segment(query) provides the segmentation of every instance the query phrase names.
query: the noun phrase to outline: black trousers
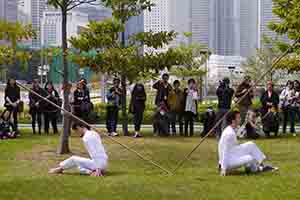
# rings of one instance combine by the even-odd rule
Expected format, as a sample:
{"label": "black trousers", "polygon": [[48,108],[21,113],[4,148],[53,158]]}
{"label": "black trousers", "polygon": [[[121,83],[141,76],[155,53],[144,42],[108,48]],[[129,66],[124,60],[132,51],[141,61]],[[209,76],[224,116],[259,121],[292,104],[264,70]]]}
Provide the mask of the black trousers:
{"label": "black trousers", "polygon": [[182,137],[183,133],[183,129],[184,125],[183,120],[184,116],[182,112],[179,112],[171,111],[169,115],[170,115],[170,127],[173,134],[174,135],[176,135],[176,124],[178,121],[179,125],[179,132]]}
{"label": "black trousers", "polygon": [[42,118],[42,113],[36,110],[31,110],[30,113],[32,117],[32,126],[33,134],[36,134],[36,129],[35,131],[36,124],[37,122],[38,126],[38,133],[41,134]]}
{"label": "black trousers", "polygon": [[[184,131],[185,136],[193,136],[194,134],[194,121],[195,115],[194,113],[190,111],[186,111],[185,114],[185,124],[184,129],[185,127],[185,133]],[[189,129],[189,133],[188,131]]]}
{"label": "black trousers", "polygon": [[144,112],[143,110],[140,110],[134,113],[134,121],[135,131],[138,132],[140,131],[142,122],[143,122],[143,118]]}
{"label": "black trousers", "polygon": [[107,109],[107,113],[106,122],[107,130],[109,133],[116,132],[117,130],[118,118],[119,108],[116,106],[108,106]]}
{"label": "black trousers", "polygon": [[49,130],[50,124],[51,123],[53,129],[53,133],[56,134],[58,133],[57,122],[57,112],[45,112],[44,115],[44,120],[45,124],[44,125],[45,133],[48,134],[49,134]]}
{"label": "black trousers", "polygon": [[283,108],[283,133],[286,133],[286,129],[288,121],[290,121],[290,131],[291,133],[295,133],[295,120],[296,110],[294,108],[290,107],[287,107]]}

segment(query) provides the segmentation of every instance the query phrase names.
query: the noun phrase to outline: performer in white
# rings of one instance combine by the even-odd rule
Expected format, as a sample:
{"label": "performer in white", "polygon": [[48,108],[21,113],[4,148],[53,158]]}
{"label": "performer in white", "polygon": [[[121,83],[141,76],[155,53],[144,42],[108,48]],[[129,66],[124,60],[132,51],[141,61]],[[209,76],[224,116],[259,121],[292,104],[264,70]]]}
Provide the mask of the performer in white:
{"label": "performer in white", "polygon": [[107,167],[107,163],[108,157],[106,153],[100,137],[96,132],[90,130],[84,126],[79,124],[74,124],[72,127],[73,130],[79,134],[82,138],[84,145],[90,156],[90,159],[77,156],[73,156],[59,164],[59,167],[51,169],[48,173],[54,174],[58,173],[62,173],[66,170],[71,168],[78,167],[81,173],[92,176],[103,176],[104,173]]}
{"label": "performer in white", "polygon": [[229,125],[223,132],[220,139],[218,148],[219,156],[219,167],[221,171],[221,176],[226,176],[230,170],[236,169],[242,167],[246,167],[246,171],[249,172],[272,171],[278,169],[271,166],[264,166],[263,161],[267,158],[256,145],[255,143],[251,142],[247,142],[243,144],[239,144],[237,138],[236,134],[236,130],[241,120],[240,113],[236,111],[230,113],[227,117],[227,121]]}

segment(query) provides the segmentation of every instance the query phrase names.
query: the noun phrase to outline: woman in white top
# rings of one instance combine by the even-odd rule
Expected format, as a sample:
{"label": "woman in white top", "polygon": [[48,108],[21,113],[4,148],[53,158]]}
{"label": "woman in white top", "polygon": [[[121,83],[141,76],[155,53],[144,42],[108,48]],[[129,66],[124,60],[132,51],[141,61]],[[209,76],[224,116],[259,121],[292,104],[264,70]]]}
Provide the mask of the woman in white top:
{"label": "woman in white top", "polygon": [[280,97],[280,105],[283,112],[283,133],[286,133],[286,129],[288,121],[290,121],[290,131],[291,133],[295,133],[295,110],[294,106],[295,94],[294,85],[293,81],[291,81],[289,80],[286,85],[285,89],[281,92]]}
{"label": "woman in white top", "polygon": [[[193,136],[194,132],[194,120],[197,114],[197,102],[199,99],[199,95],[196,86],[196,82],[194,79],[190,79],[189,81],[188,79],[188,87],[185,91],[186,98],[185,103],[185,136]],[[188,129],[190,129],[189,135],[188,133]]]}

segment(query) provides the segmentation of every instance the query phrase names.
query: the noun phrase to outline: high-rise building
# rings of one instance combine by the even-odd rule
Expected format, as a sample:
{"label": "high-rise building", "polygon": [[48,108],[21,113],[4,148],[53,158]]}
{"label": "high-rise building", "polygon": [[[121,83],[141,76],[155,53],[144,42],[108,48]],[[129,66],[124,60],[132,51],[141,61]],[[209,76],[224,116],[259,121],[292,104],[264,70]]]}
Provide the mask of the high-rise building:
{"label": "high-rise building", "polygon": [[[61,12],[57,11],[44,11],[42,20],[41,21],[41,45],[46,47],[51,46],[61,46],[62,40],[62,30],[61,25],[62,17]],[[86,27],[89,21],[88,18],[88,14],[79,12],[77,11],[72,11],[68,13],[67,24],[67,38],[69,39],[70,37],[78,35],[82,29],[82,28]]]}
{"label": "high-rise building", "polygon": [[43,16],[43,12],[46,10],[47,6],[47,0],[31,0],[31,21],[33,28],[36,32],[37,35],[35,39],[32,40],[32,47],[35,48],[41,48],[41,20]]}
{"label": "high-rise building", "polygon": [[19,21],[24,24],[28,24],[31,23],[31,0],[18,0],[18,14],[17,12],[18,17],[18,21]]}
{"label": "high-rise building", "polygon": [[191,1],[175,0],[170,0],[169,7],[169,15],[170,19],[169,20],[169,31],[173,30],[177,32],[179,34],[178,35],[175,39],[170,45],[171,46],[177,46],[180,44],[188,44],[191,40],[191,38],[187,38],[184,33],[191,32],[192,32],[191,27],[191,14],[190,10],[191,6]]}
{"label": "high-rise building", "polygon": [[[144,30],[147,32],[151,31],[156,32],[165,31],[169,31],[169,27],[170,21],[169,22],[170,17],[169,10],[169,6],[170,0],[152,0],[152,3],[156,4],[155,5],[152,9],[150,13],[148,10],[144,12]],[[160,52],[158,51],[163,51],[167,50],[167,46],[161,49],[157,50],[151,49],[153,48],[147,48],[146,46],[145,50],[146,52],[153,51]]]}
{"label": "high-rise building", "polygon": [[0,19],[8,21],[13,22],[17,21],[17,0],[0,0]]}
{"label": "high-rise building", "polygon": [[84,5],[86,6],[81,6],[74,9],[76,11],[78,11],[82,13],[87,13],[88,15],[89,21],[101,21],[112,16],[112,12],[111,9],[107,8],[103,6],[103,7],[98,5],[96,6]]}

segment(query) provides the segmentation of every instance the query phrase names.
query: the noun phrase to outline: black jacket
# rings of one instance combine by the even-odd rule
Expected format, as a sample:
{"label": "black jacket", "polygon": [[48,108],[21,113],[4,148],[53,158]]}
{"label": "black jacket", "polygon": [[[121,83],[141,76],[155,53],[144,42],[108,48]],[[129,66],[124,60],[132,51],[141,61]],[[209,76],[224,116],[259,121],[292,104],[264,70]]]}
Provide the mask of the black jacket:
{"label": "black jacket", "polygon": [[[271,96],[269,98],[268,91],[265,91],[261,97],[261,99],[260,100],[263,106],[263,113],[266,113],[270,107],[271,108],[273,106],[277,108],[279,103],[279,95],[274,91],[273,91]],[[268,106],[267,103],[272,103],[272,106]]]}
{"label": "black jacket", "polygon": [[135,90],[132,92],[132,96],[130,104],[130,112],[133,113],[140,112],[144,112],[145,108],[146,96],[146,94],[144,90],[142,91]]}
{"label": "black jacket", "polygon": [[5,90],[5,105],[8,106],[9,106],[7,99],[7,96],[13,103],[15,102],[19,100],[20,100],[20,88],[17,86],[13,87],[9,86],[7,86]]}
{"label": "black jacket", "polygon": [[157,90],[157,92],[155,100],[155,103],[158,107],[162,101],[163,102],[167,105],[168,105],[168,102],[167,102],[169,94],[172,89],[171,85],[169,83],[165,86],[161,81],[156,82],[153,86],[153,88]]}
{"label": "black jacket", "polygon": [[219,86],[216,93],[218,98],[218,108],[223,109],[229,109],[231,108],[232,98],[234,94],[234,90],[232,88],[224,86]]}
{"label": "black jacket", "polygon": [[84,89],[82,90],[76,89],[74,92],[74,105],[81,105],[82,102],[90,102],[90,94],[88,89]]}
{"label": "black jacket", "polygon": [[[55,90],[54,90],[50,93],[47,91],[45,91],[45,97],[48,97],[46,96],[51,95],[48,99],[49,100],[57,105],[59,105],[59,95],[57,91]],[[45,101],[43,101],[43,111],[47,113],[56,112],[57,112],[60,110],[57,108],[53,105]]]}
{"label": "black jacket", "polygon": [[[243,83],[240,85],[239,85],[236,91],[236,92],[235,96],[240,100],[242,97],[243,99],[239,102],[239,106],[246,107],[250,107],[248,106],[252,105],[252,98],[254,97],[254,93],[252,89],[251,90],[251,85],[250,85]],[[244,98],[244,95],[246,96]],[[250,90],[249,92],[247,91]],[[245,95],[246,94],[247,92],[247,95]],[[245,89],[245,93],[244,91]]]}
{"label": "black jacket", "polygon": [[29,92],[29,105],[30,109],[36,109],[35,103],[39,103],[40,108],[42,105],[43,99],[42,99],[34,93],[40,94],[38,95],[42,95],[40,96],[44,97],[46,96],[46,91],[39,87],[40,88],[34,88],[30,89],[32,90],[36,93],[31,92]]}

